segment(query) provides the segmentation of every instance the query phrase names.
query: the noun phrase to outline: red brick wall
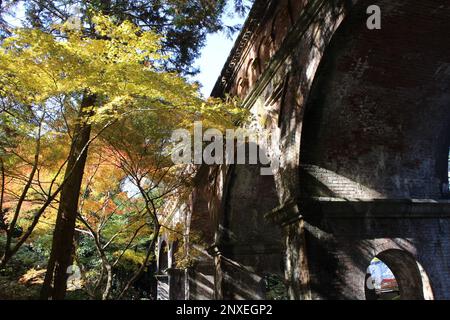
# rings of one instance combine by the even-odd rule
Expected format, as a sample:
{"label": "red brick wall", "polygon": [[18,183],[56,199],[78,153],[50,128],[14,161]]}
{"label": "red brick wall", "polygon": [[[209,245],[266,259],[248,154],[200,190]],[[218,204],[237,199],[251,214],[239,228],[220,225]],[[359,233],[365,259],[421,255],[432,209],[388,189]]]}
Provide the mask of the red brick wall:
{"label": "red brick wall", "polygon": [[[450,128],[450,43],[447,38],[450,27],[450,5],[437,0],[417,1],[323,1],[275,0],[258,18],[258,28],[241,43],[246,43],[221,90],[247,99],[250,108],[262,110],[270,115],[258,125],[280,132],[280,144],[272,147],[272,157],[280,157],[281,165],[274,178],[278,200],[258,201],[264,190],[246,182],[263,185],[256,177],[246,178],[248,172],[241,170],[223,180],[222,186],[230,185],[230,192],[215,198],[214,215],[218,224],[229,222],[237,243],[245,243],[255,230],[264,242],[271,238],[265,221],[253,222],[278,204],[290,200],[297,204],[296,210],[279,209],[290,218],[284,220],[286,279],[291,298],[364,298],[364,279],[367,266],[380,248],[397,248],[409,253],[422,264],[429,276],[435,297],[450,299],[450,274],[446,267],[449,263],[450,239],[449,219],[431,212],[428,218],[410,218],[407,211],[394,212],[395,216],[379,217],[371,216],[371,209],[360,211],[350,219],[322,217],[320,211],[306,206],[305,200],[316,196],[351,199],[358,205],[358,199],[440,198],[440,185],[445,178]],[[382,8],[382,30],[369,31],[366,27],[366,7],[376,3]],[[251,255],[239,257],[242,264],[259,269],[275,270],[275,260],[270,267],[251,259],[258,255],[256,250]],[[288,84],[272,109],[267,105],[284,80]],[[441,211],[448,214],[447,207],[443,203]],[[235,278],[237,284],[244,278]]]}
{"label": "red brick wall", "polygon": [[[395,5],[381,5],[383,17],[381,30],[372,31],[365,28],[366,15],[362,10],[354,12],[343,24],[328,47],[315,80],[306,109],[302,139],[301,163],[318,167],[306,170],[320,180],[320,173],[313,170],[327,169],[332,179],[322,179],[330,190],[329,196],[371,198],[441,198],[441,185],[447,178],[447,165],[450,131],[450,44],[446,30],[450,30],[450,10],[435,11],[441,1],[426,1],[412,5],[410,1]],[[362,192],[356,190],[360,184],[367,189]]]}

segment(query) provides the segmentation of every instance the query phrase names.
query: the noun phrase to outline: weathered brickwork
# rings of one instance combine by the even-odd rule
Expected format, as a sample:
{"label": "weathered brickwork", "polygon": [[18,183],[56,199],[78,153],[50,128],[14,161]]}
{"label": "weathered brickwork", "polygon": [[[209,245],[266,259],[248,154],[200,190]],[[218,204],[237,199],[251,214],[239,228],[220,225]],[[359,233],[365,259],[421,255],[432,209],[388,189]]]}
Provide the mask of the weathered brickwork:
{"label": "weathered brickwork", "polygon": [[[257,0],[213,91],[214,96],[238,95],[254,116],[252,127],[269,130],[277,140],[268,149],[271,161],[278,160],[281,164],[272,177],[261,177],[257,166],[202,167],[198,176],[198,188],[193,194],[188,212],[188,233],[201,233],[205,240],[202,257],[188,272],[187,298],[263,299],[271,296],[269,277],[283,277],[288,299],[365,299],[365,277],[370,261],[377,256],[388,264],[397,278],[403,299],[450,299],[450,203],[444,191],[448,178],[448,158],[450,136],[450,4],[440,0],[403,0],[399,1],[335,0]],[[367,7],[374,4],[380,6],[382,13],[382,30],[370,30],[366,27]],[[197,287],[208,293],[196,294]],[[195,279],[202,279],[197,286]]]}
{"label": "weathered brickwork", "polygon": [[[308,257],[310,276],[309,284],[314,298],[323,299],[364,299],[364,279],[367,268],[372,258],[390,250],[398,250],[411,256],[425,271],[420,275],[425,277],[420,291],[426,296],[438,299],[450,299],[448,285],[450,279],[448,269],[450,243],[446,236],[450,223],[448,212],[450,204],[440,205],[435,202],[410,203],[405,200],[382,200],[378,203],[354,201],[335,201],[311,202],[310,210],[315,213],[306,219],[305,228],[307,251],[312,252]],[[396,257],[394,261],[386,261],[392,269],[399,268],[399,275],[415,265],[402,264],[406,258]],[[415,284],[420,282],[409,282]]]}
{"label": "weathered brickwork", "polygon": [[[383,7],[383,29],[375,31],[364,28],[364,22],[367,16],[362,12],[356,12],[341,25],[328,46],[315,79],[305,113],[301,155],[303,164],[313,164],[371,189],[365,196],[357,192],[358,197],[379,198],[440,198],[442,185],[447,179],[447,164],[450,115],[448,72],[450,45],[447,32],[442,32],[442,22],[449,18],[445,10],[439,12],[439,19],[434,9],[441,0],[412,5],[408,2]],[[342,195],[353,197],[350,185],[348,194]],[[412,30],[405,29],[409,24]],[[411,25],[412,20],[416,26]]]}

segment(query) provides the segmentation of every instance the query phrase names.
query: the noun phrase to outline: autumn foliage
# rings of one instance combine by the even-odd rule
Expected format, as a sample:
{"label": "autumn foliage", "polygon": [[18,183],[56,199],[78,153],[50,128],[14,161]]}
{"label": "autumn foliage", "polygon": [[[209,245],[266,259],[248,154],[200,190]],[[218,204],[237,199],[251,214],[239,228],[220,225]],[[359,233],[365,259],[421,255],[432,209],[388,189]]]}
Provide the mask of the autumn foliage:
{"label": "autumn foliage", "polygon": [[[2,269],[17,262],[17,256],[30,249],[39,258],[27,264],[38,274],[45,267],[50,251],[52,234],[61,201],[61,192],[73,172],[67,162],[81,160],[73,154],[71,146],[81,125],[89,126],[90,134],[81,151],[87,154],[86,162],[83,166],[80,193],[76,195],[77,205],[73,260],[82,270],[81,288],[88,297],[105,299],[124,296],[152,263],[154,242],[162,228],[159,218],[163,214],[169,200],[187,193],[190,187],[193,168],[174,166],[170,160],[170,137],[172,130],[182,128],[191,129],[193,121],[202,120],[205,127],[212,126],[223,128],[231,127],[245,115],[236,102],[224,102],[217,99],[204,100],[199,94],[198,87],[175,72],[168,72],[166,67],[170,57],[162,53],[162,37],[151,30],[143,30],[128,21],[117,23],[107,15],[95,14],[93,20],[95,27],[90,35],[67,24],[53,25],[55,32],[50,33],[36,28],[16,28],[12,35],[2,41],[0,51],[0,161],[1,168],[0,231],[1,240],[0,263]],[[91,97],[91,104],[83,104],[87,97]]]}

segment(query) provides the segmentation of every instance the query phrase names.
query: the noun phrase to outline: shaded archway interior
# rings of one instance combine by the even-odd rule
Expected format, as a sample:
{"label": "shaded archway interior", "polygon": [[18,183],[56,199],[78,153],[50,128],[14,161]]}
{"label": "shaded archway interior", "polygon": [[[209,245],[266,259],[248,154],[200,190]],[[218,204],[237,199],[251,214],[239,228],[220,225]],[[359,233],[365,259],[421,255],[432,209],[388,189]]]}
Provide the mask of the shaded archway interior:
{"label": "shaded archway interior", "polygon": [[[370,30],[365,27],[366,14],[364,8],[368,1],[359,1],[337,31],[322,60],[306,107],[301,146],[301,163],[306,166],[302,174],[310,183],[302,184],[308,187],[305,194],[323,196],[369,198],[443,198],[442,186],[448,179],[448,151],[450,131],[449,93],[450,85],[450,44],[447,33],[441,31],[450,29],[450,17],[435,10],[442,2],[434,0],[422,3],[422,11],[405,0],[393,4],[386,1],[376,1],[383,9],[383,24],[381,30]],[[318,169],[324,169],[344,178],[336,185],[324,183],[317,179]],[[362,192],[356,191],[358,184],[367,188]],[[426,23],[431,19],[435,19],[434,23]]]}
{"label": "shaded archway interior", "polygon": [[[444,6],[442,11],[435,10],[442,4],[439,0],[411,4],[407,1],[358,1],[341,24],[324,52],[305,106],[300,147],[300,198],[317,201],[318,205],[303,213],[309,229],[305,231],[306,252],[308,252],[309,284],[314,299],[364,299],[364,289],[353,284],[353,277],[362,283],[366,274],[366,261],[379,243],[394,247],[404,238],[407,243],[405,254],[394,251],[383,252],[379,258],[389,266],[397,279],[404,299],[423,299],[422,281],[415,258],[426,257],[427,268],[441,271],[444,258],[436,255],[432,246],[438,247],[443,245],[439,235],[429,234],[439,223],[432,220],[409,219],[406,211],[393,212],[388,201],[420,199],[442,200],[445,196],[442,186],[448,181],[448,169],[450,129],[450,44],[447,33],[441,30],[450,30],[450,6]],[[382,30],[366,29],[366,7],[371,4],[378,4],[383,10]],[[324,202],[355,203],[370,203],[366,212],[347,205],[347,212],[330,212],[339,207]],[[378,203],[386,203],[386,212],[380,212],[380,216],[396,215],[395,219],[371,217],[371,210]],[[327,218],[323,214],[326,205],[329,215],[350,214],[353,220]],[[432,285],[439,285],[439,275],[434,272],[430,274]],[[362,212],[359,218],[354,212]]]}
{"label": "shaded archway interior", "polygon": [[220,230],[219,244],[223,256],[221,268],[223,280],[222,284],[223,298],[228,299],[242,299],[267,298],[264,277],[270,275],[283,276],[282,238],[280,228],[273,224],[265,218],[265,214],[274,208],[279,204],[275,184],[274,176],[261,175],[261,165],[234,165],[231,169],[229,178],[230,182],[226,196],[226,206]]}
{"label": "shaded archway interior", "polygon": [[159,272],[167,272],[165,271],[169,268],[168,253],[169,255],[168,248],[166,241],[163,241],[160,246],[159,251],[158,258],[159,256],[158,266]]}

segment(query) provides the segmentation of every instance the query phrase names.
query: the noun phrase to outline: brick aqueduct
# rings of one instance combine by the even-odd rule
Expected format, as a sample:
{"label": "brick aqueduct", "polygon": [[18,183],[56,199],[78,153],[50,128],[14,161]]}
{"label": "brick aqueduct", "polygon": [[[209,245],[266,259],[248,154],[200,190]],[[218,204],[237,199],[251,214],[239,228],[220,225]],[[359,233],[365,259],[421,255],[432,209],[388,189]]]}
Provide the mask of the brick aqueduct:
{"label": "brick aqueduct", "polygon": [[[268,150],[271,159],[278,158],[281,165],[273,176],[261,176],[258,165],[203,166],[197,176],[198,185],[187,204],[179,206],[176,219],[186,222],[186,247],[194,262],[186,269],[177,269],[174,254],[176,244],[161,236],[159,244],[158,294],[160,299],[271,299],[275,292],[288,299],[366,299],[366,272],[371,260],[376,256],[386,263],[395,275],[402,299],[450,299],[450,206],[448,185],[450,133],[450,2],[442,0],[273,0],[256,0],[249,16],[213,91],[213,96],[237,95],[256,117],[254,125],[270,130],[278,139]],[[369,30],[366,24],[368,7],[375,4],[381,8],[382,26],[381,30]]]}

